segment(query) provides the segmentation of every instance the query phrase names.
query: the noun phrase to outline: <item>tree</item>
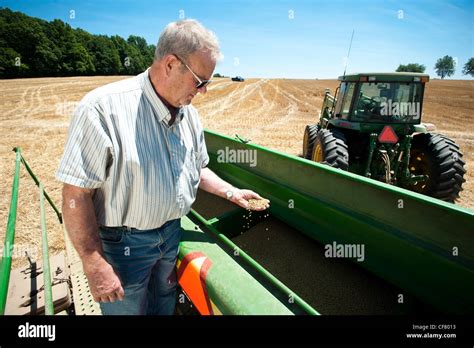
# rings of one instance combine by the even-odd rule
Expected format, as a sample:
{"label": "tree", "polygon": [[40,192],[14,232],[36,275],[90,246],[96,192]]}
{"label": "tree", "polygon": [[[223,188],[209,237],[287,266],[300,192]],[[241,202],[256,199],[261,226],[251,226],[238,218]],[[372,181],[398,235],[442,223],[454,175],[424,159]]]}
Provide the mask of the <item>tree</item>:
{"label": "tree", "polygon": [[455,71],[455,64],[454,59],[450,56],[447,55],[442,58],[439,58],[437,62],[436,63],[435,68],[437,75],[441,77],[441,79],[444,79],[444,77],[448,77],[453,75]]}
{"label": "tree", "polygon": [[79,63],[76,70],[83,70],[83,73],[77,73],[83,75],[93,75],[96,71],[95,67],[92,53],[89,49],[92,45],[92,43],[95,39],[93,35],[79,28],[74,30],[74,34],[77,44],[81,46],[83,49],[78,48],[75,50],[77,55],[83,58],[83,62]]}
{"label": "tree", "polygon": [[153,50],[154,45],[148,45],[145,39],[141,37],[132,35],[130,35],[127,41],[130,45],[138,49],[142,58],[143,63],[146,67],[150,65],[152,63],[154,54],[154,48]]}
{"label": "tree", "polygon": [[56,56],[59,57],[59,65],[53,72],[53,74],[62,76],[83,75],[89,75],[93,73],[95,69],[91,56],[77,36],[75,31],[71,28],[69,24],[63,22],[60,20],[56,19],[47,24],[44,30],[47,36],[50,37],[53,42],[55,47]]}
{"label": "tree", "polygon": [[474,58],[470,58],[466,63],[464,66],[463,70],[463,74],[466,75],[471,75],[471,77],[474,77]]}
{"label": "tree", "polygon": [[130,75],[134,75],[142,72],[148,67],[140,52],[138,48],[130,44],[125,40],[121,37],[116,35],[111,37],[111,39],[119,53],[121,63],[121,67],[120,74]]}
{"label": "tree", "polygon": [[3,49],[3,54],[11,58],[13,52],[17,53],[14,65],[7,64],[4,68],[11,71],[4,71],[4,76],[12,77],[35,76],[43,76],[49,73],[49,66],[56,70],[57,58],[55,54],[54,45],[45,34],[42,27],[48,22],[34,18],[29,17],[19,12],[13,12],[8,9],[0,9],[0,44]]}
{"label": "tree", "polygon": [[87,50],[79,43],[75,42],[67,53],[67,56],[71,63],[74,75],[90,75],[95,72],[95,67],[93,63],[92,58]]}
{"label": "tree", "polygon": [[95,35],[93,40],[89,43],[88,50],[91,54],[95,69],[96,73],[100,75],[115,75],[120,73],[121,67],[121,63],[119,53],[113,43],[111,39],[104,35]]}
{"label": "tree", "polygon": [[0,78],[52,76],[91,75],[137,74],[143,72],[153,61],[155,45],[148,45],[144,38],[132,35],[126,40],[118,36],[110,37],[102,35],[93,35],[81,29],[74,29],[68,24],[58,19],[50,22],[36,18],[30,17],[20,12],[14,12],[7,8],[0,8]]}
{"label": "tree", "polygon": [[28,74],[29,67],[25,63],[21,62],[21,58],[19,53],[8,47],[3,47],[0,44],[0,78],[5,78],[20,76]]}
{"label": "tree", "polygon": [[147,56],[149,52],[148,51],[148,45],[146,41],[143,37],[136,36],[134,35],[130,35],[127,41],[130,44],[134,46],[139,49],[139,50],[143,56]]}
{"label": "tree", "polygon": [[409,72],[420,73],[424,73],[426,68],[424,65],[416,63],[410,63],[406,65],[404,65],[400,64],[396,71],[397,72]]}

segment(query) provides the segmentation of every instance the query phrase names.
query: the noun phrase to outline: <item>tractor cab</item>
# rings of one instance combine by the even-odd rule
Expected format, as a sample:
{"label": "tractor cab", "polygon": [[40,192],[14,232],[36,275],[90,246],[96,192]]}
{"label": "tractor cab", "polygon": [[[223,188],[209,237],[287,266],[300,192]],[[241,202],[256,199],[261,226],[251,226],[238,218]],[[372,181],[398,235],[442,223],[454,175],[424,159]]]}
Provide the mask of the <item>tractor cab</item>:
{"label": "tractor cab", "polygon": [[336,92],[336,98],[328,98],[327,103],[326,118],[331,119],[337,119],[360,123],[401,123],[420,124],[424,87],[425,83],[429,81],[429,75],[413,73],[365,73],[339,77],[341,83]]}
{"label": "tractor cab", "polygon": [[429,80],[429,75],[417,73],[360,73],[339,77],[340,85],[333,96],[326,89],[319,122],[306,126],[303,138],[303,156],[308,159],[390,184],[398,186],[453,203],[458,198],[464,181],[465,169],[461,151],[452,139],[440,134],[430,133],[435,126],[421,123],[422,106],[425,85]]}

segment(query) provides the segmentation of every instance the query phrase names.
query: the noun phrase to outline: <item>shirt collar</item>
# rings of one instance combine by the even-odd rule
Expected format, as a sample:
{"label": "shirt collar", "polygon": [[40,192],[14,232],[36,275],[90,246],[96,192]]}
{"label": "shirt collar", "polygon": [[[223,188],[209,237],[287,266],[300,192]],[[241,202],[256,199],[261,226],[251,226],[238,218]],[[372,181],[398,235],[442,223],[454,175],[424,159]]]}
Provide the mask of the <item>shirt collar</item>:
{"label": "shirt collar", "polygon": [[[141,74],[140,83],[144,94],[152,106],[156,113],[158,117],[159,121],[164,121],[167,125],[171,119],[171,115],[168,109],[160,99],[157,94],[150,80],[149,75],[150,67],[146,71]],[[174,121],[173,125],[180,123],[184,115],[185,106],[181,106],[178,110],[175,122]]]}

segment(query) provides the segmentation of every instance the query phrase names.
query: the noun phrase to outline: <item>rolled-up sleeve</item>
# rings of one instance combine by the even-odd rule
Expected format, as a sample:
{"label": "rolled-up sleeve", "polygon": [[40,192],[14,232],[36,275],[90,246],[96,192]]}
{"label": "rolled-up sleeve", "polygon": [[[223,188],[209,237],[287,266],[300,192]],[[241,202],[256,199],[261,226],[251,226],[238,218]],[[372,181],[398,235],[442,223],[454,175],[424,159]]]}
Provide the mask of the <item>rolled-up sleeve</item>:
{"label": "rolled-up sleeve", "polygon": [[69,129],[65,150],[55,177],[62,182],[79,187],[93,189],[101,187],[107,178],[107,169],[113,159],[112,148],[112,143],[103,119],[97,109],[88,105],[80,105],[75,110]]}
{"label": "rolled-up sleeve", "polygon": [[209,162],[209,157],[206,146],[204,133],[203,129],[201,129],[200,138],[200,152],[201,164],[201,168],[206,168]]}

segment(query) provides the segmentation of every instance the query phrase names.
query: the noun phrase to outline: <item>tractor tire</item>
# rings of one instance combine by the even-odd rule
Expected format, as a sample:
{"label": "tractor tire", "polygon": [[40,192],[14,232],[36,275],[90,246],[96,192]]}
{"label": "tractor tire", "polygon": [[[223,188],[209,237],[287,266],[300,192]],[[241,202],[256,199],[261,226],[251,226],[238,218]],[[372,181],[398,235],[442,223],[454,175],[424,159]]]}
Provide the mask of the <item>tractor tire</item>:
{"label": "tractor tire", "polygon": [[465,163],[462,159],[463,155],[458,146],[450,139],[443,135],[426,133],[415,135],[413,138],[410,156],[409,170],[413,174],[420,175],[424,174],[430,176],[427,181],[417,183],[404,188],[452,203],[459,197],[459,192],[462,191],[462,185],[465,181],[463,176],[467,172],[464,168]]}
{"label": "tractor tire", "polygon": [[322,129],[317,134],[316,140],[314,144],[311,160],[318,162],[330,165],[330,166],[344,170],[348,170],[349,164],[349,153],[344,134],[340,130],[334,129],[329,130],[327,129]]}
{"label": "tractor tire", "polygon": [[307,125],[304,132],[303,147],[303,157],[307,159],[311,159],[313,147],[316,140],[317,134],[320,129],[320,128],[319,124],[314,124],[312,125]]}

